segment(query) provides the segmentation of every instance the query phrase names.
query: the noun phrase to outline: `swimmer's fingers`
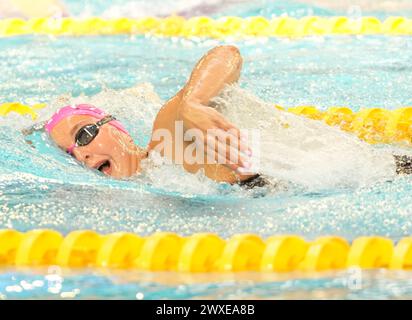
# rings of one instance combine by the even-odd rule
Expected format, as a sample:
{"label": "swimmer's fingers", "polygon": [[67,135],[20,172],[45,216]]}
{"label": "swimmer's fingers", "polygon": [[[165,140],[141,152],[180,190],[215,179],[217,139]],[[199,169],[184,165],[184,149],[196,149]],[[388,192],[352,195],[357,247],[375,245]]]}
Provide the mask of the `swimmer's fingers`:
{"label": "swimmer's fingers", "polygon": [[217,136],[208,135],[205,141],[205,148],[207,159],[206,158],[207,163],[216,163],[224,165],[228,167],[233,170],[239,171],[239,168],[247,169],[250,168],[251,164],[248,156],[242,153],[234,146],[227,143],[226,139],[224,139],[225,135]]}
{"label": "swimmer's fingers", "polygon": [[226,163],[233,169],[233,166],[229,165],[234,164],[236,167],[236,171],[240,167],[247,169],[251,166],[250,152],[248,153],[249,149],[246,144],[241,141],[239,136],[235,135],[225,132],[219,131],[218,137],[217,137],[220,142],[226,147],[226,151],[223,147],[220,153],[223,156],[225,156],[228,162]]}
{"label": "swimmer's fingers", "polygon": [[232,130],[234,133],[239,134],[240,132],[238,128],[235,125],[225,118],[225,116],[220,113],[216,111],[217,113],[217,115],[215,119],[215,122],[218,127],[223,130],[226,131]]}
{"label": "swimmer's fingers", "polygon": [[[236,126],[222,116],[218,121],[218,128],[224,132],[225,132],[231,136],[228,137],[236,139],[238,148],[241,152],[251,155],[252,151],[250,147],[248,146],[246,136]],[[234,141],[236,140],[232,140],[230,141]]]}
{"label": "swimmer's fingers", "polygon": [[219,112],[213,108],[197,104],[191,104],[182,109],[181,117],[183,121],[185,130],[194,129],[198,129],[202,131],[205,135],[209,134],[209,130],[221,130],[228,133],[237,139],[237,143],[239,147],[239,150],[248,154],[251,154],[251,150],[247,145],[246,139],[242,139],[242,135],[239,129],[233,124],[229,121]]}
{"label": "swimmer's fingers", "polygon": [[248,159],[251,155],[251,151],[247,144],[240,136],[240,131],[233,132],[235,131],[233,130],[228,131],[224,131],[220,129],[216,129],[212,131],[212,134],[217,137],[218,140],[223,143],[226,144],[227,149],[229,150],[228,148],[237,150],[236,151],[236,156],[242,156],[243,158],[247,158],[247,162],[248,161],[250,160]]}
{"label": "swimmer's fingers", "polygon": [[224,156],[215,149],[218,149],[222,147],[219,147],[213,148],[210,144],[206,146],[206,153],[207,157],[206,162],[208,164],[220,164],[225,166],[229,168],[234,171],[238,171],[238,173],[240,168],[242,168],[239,162],[231,162]]}

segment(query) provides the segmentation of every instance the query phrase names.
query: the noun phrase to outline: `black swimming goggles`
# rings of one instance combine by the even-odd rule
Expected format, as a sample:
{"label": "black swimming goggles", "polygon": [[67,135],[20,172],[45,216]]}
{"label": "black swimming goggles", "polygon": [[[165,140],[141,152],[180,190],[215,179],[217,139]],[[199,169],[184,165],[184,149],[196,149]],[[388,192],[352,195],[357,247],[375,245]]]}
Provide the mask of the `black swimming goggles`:
{"label": "black swimming goggles", "polygon": [[105,124],[109,123],[109,122],[117,119],[111,115],[108,115],[103,118],[94,124],[89,124],[82,127],[78,130],[75,136],[75,143],[67,149],[68,154],[73,154],[73,151],[75,147],[81,146],[85,146],[89,144],[95,139],[99,132],[100,127],[101,127]]}

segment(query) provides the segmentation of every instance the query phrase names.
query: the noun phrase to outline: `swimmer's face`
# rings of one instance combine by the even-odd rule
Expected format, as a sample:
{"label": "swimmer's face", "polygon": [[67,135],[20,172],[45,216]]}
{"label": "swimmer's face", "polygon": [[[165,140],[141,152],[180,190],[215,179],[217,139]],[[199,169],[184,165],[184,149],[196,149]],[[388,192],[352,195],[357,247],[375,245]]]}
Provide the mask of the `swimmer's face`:
{"label": "swimmer's face", "polygon": [[[131,137],[109,124],[105,124],[99,128],[99,132],[93,141],[85,146],[76,146],[73,151],[73,156],[78,160],[90,168],[98,170],[109,176],[116,178],[122,178],[129,177],[140,171],[140,162],[142,155],[139,149],[134,143]],[[61,121],[55,126],[51,132],[51,137],[61,149],[66,150],[75,143],[75,138],[76,134],[83,126],[96,123],[99,120],[89,115],[74,115],[66,118]]]}

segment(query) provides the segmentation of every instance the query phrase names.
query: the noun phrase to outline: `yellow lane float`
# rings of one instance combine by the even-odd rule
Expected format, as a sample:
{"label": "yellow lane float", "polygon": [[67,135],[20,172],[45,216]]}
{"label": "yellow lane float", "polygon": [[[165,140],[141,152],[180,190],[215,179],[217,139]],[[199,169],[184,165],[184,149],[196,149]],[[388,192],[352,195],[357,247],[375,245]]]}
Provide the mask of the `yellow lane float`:
{"label": "yellow lane float", "polygon": [[63,240],[63,236],[58,232],[51,230],[32,230],[24,234],[18,246],[15,259],[15,266],[39,266],[52,265],[56,264],[56,256],[58,251],[61,247]]}
{"label": "yellow lane float", "polygon": [[349,107],[330,107],[324,111],[320,111],[316,107],[310,106],[303,106],[286,109],[289,112],[309,118],[322,121],[331,126],[337,127],[345,131],[353,133],[361,139],[371,144],[384,143],[393,143],[410,145],[412,141],[412,107],[404,107],[394,110],[390,110],[379,108],[362,108],[357,112],[353,112]]}
{"label": "yellow lane float", "polygon": [[216,235],[209,233],[198,233],[200,234],[195,234],[186,239],[185,243],[181,250],[180,257],[178,260],[178,266],[177,270],[181,272],[210,272],[216,269],[215,263],[222,254],[225,244],[223,240]]}
{"label": "yellow lane float", "polygon": [[292,38],[308,36],[343,35],[370,35],[374,34],[391,35],[412,35],[412,19],[401,17],[389,17],[383,21],[375,17],[362,17],[358,19],[352,19],[344,16],[334,17],[306,16],[298,19],[291,17],[277,17],[270,19],[260,16],[243,18],[228,16],[215,19],[206,16],[194,17],[188,19],[178,16],[170,16],[165,18],[149,17],[134,19],[127,18],[107,19],[96,17],[91,17],[83,19],[70,17],[57,19],[41,17],[25,20],[18,18],[13,18],[0,20],[0,36],[37,35],[47,35],[60,36],[64,35],[77,36],[89,35],[144,34],[166,37],[204,37],[220,39],[230,37],[287,37]]}
{"label": "yellow lane float", "polygon": [[32,106],[27,105],[17,102],[12,102],[10,103],[6,103],[0,104],[0,116],[6,117],[4,116],[6,116],[11,112],[17,113],[21,115],[30,115],[32,119],[32,120],[36,120],[38,116],[36,112],[36,110],[42,109],[47,105],[45,104],[36,104]]}
{"label": "yellow lane float", "polygon": [[71,267],[86,266],[94,264],[96,260],[97,252],[101,246],[101,236],[95,232],[86,230],[87,231],[75,231],[66,236],[59,249],[56,260],[56,264],[63,266]]}
{"label": "yellow lane float", "polygon": [[144,237],[125,232],[102,235],[90,230],[75,230],[64,237],[58,231],[43,229],[33,230],[23,233],[10,229],[0,230],[0,267],[27,266],[46,266],[55,265],[63,267],[80,268],[91,267],[141,270],[146,271],[175,271],[187,273],[232,272],[250,272],[281,273],[297,271],[302,272],[312,272],[341,270],[347,268],[373,269],[386,268],[409,271],[412,267],[412,237],[407,237],[399,240],[396,247],[391,239],[376,236],[358,237],[350,243],[341,237],[325,236],[309,241],[295,235],[272,236],[264,239],[254,234],[237,234],[226,240],[212,233],[200,233],[185,237],[170,232],[160,232]]}

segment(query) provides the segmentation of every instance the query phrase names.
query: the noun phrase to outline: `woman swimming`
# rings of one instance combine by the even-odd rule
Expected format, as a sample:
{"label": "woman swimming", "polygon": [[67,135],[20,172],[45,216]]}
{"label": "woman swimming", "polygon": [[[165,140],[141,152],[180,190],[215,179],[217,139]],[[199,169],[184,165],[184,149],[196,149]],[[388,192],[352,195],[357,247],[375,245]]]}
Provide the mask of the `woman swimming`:
{"label": "woman swimming", "polygon": [[[85,104],[64,107],[55,114],[44,127],[58,146],[89,167],[115,178],[125,178],[139,173],[142,169],[141,162],[153,151],[159,152],[162,156],[182,165],[187,172],[195,173],[202,169],[207,177],[219,182],[236,183],[247,187],[262,186],[269,182],[261,175],[274,177],[276,181],[289,180],[303,185],[350,184],[355,180],[371,180],[376,177],[387,178],[393,173],[411,173],[409,158],[395,156],[395,162],[392,153],[375,150],[367,144],[335,128],[329,127],[323,123],[302,118],[253,101],[236,90],[226,91],[227,86],[238,82],[242,65],[242,59],[237,48],[232,46],[219,46],[208,52],[196,65],[187,83],[173,98],[166,102],[157,114],[153,125],[151,139],[146,148],[137,146],[123,125],[101,109]],[[253,166],[256,157],[252,157],[252,152],[240,131],[234,124],[243,128],[251,127],[261,130],[260,157],[263,161],[259,169]]]}
{"label": "woman swimming", "polygon": [[[196,65],[186,85],[160,109],[154,121],[151,140],[145,149],[136,145],[124,127],[110,115],[105,114],[102,110],[89,105],[68,106],[61,109],[48,121],[45,128],[57,145],[91,168],[95,169],[115,178],[125,178],[141,172],[141,161],[147,157],[149,152],[156,150],[163,156],[183,165],[184,169],[193,174],[203,168],[206,176],[216,181],[232,183],[245,181],[249,182],[257,174],[249,172],[251,151],[242,137],[240,130],[231,123],[220,113],[208,105],[212,98],[218,95],[226,85],[234,83],[239,79],[242,63],[242,59],[237,48],[232,46],[220,46],[209,51]],[[194,141],[197,148],[193,148]]]}

